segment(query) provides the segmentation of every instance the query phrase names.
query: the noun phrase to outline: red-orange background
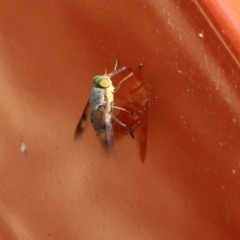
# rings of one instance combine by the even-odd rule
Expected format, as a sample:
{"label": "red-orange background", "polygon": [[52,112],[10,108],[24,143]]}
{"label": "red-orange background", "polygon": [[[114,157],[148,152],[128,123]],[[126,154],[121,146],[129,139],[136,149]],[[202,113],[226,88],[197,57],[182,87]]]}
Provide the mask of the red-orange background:
{"label": "red-orange background", "polygon": [[[181,4],[177,1],[31,1],[1,1],[0,2],[0,128],[0,239],[230,239],[240,239],[239,177],[240,157],[240,135],[239,48],[239,8],[235,1],[191,1]],[[105,68],[111,70],[117,57],[126,66],[133,68],[141,61],[144,65],[141,74],[152,83],[153,91],[148,113],[148,143],[145,163],[140,160],[137,142],[125,135],[118,143],[116,159],[108,160],[90,124],[79,142],[73,142],[74,130],[88,98],[93,76],[104,73]],[[22,152],[20,148],[23,143],[27,150]]]}

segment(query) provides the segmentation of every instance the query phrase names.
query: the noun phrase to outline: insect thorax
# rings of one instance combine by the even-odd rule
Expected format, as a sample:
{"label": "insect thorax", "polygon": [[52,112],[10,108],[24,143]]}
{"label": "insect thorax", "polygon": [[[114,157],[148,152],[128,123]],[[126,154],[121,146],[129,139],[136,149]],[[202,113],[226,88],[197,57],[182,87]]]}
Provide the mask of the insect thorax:
{"label": "insect thorax", "polygon": [[91,121],[94,128],[97,133],[106,133],[106,129],[108,124],[111,124],[111,117],[113,102],[113,93],[109,91],[109,87],[108,89],[93,87],[90,94],[90,99],[89,101],[91,109]]}
{"label": "insect thorax", "polygon": [[90,106],[93,111],[98,109],[100,106],[104,107],[107,103],[111,105],[113,104],[113,93],[108,90],[110,89],[99,88],[93,87],[90,94],[90,101],[89,99]]}

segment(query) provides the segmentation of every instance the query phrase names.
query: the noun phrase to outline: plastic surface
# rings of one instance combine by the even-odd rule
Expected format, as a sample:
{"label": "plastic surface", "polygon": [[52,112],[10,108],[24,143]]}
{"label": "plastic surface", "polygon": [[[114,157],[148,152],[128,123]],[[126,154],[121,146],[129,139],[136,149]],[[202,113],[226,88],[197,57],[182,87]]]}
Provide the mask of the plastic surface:
{"label": "plastic surface", "polygon": [[[210,1],[189,1],[181,4],[177,1],[21,1],[17,3],[1,0],[0,5],[0,141],[0,239],[186,239],[238,239],[240,235],[239,227],[240,223],[239,190],[240,145],[239,38],[239,8],[230,5],[238,2]],[[93,77],[112,70],[116,59],[120,59],[121,64],[134,69],[142,61],[143,67],[139,76],[152,84],[152,94],[147,117],[147,143],[145,161],[140,158],[138,127],[135,141],[128,135],[119,138],[115,159],[108,159],[89,122],[83,135],[77,142],[73,141],[74,130],[88,99]]]}

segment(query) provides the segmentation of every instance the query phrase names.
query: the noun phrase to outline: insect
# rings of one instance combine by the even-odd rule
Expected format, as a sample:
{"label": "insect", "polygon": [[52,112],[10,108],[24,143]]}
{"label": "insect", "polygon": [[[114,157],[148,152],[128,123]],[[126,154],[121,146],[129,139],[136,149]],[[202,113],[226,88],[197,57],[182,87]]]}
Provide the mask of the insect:
{"label": "insect", "polygon": [[[114,95],[119,89],[122,83],[133,75],[134,71],[129,74],[118,83],[116,87],[114,87],[111,79],[116,75],[126,70],[128,67],[124,67],[117,69],[118,61],[117,59],[113,72],[107,73],[103,75],[98,75],[93,78],[93,86],[90,93],[90,97],[85,107],[81,117],[78,123],[74,134],[74,138],[77,139],[82,133],[85,127],[84,127],[90,110],[90,116],[93,127],[96,132],[107,145],[108,147],[113,145],[113,134],[112,121],[114,121],[123,127],[129,134],[134,139],[134,135],[132,131],[128,126],[113,115],[113,110],[116,109],[126,112],[129,114],[134,115],[134,112],[129,111],[125,109],[114,105]],[[142,67],[142,63],[138,65],[137,69]]]}

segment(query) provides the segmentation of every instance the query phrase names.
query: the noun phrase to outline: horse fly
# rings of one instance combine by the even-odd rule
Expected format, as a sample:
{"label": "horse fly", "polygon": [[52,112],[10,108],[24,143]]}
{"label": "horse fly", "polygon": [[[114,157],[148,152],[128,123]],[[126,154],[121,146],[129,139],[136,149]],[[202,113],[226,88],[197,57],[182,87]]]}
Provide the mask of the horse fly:
{"label": "horse fly", "polygon": [[[125,109],[114,105],[114,95],[120,87],[122,83],[133,75],[134,73],[133,71],[120,81],[116,87],[113,86],[111,78],[127,69],[127,67],[124,67],[117,69],[118,61],[117,59],[115,66],[114,71],[110,72],[103,75],[95,76],[93,79],[93,86],[90,93],[90,97],[87,103],[75,130],[74,138],[77,139],[83,132],[89,111],[90,111],[90,116],[93,127],[97,134],[101,136],[102,140],[106,143],[109,148],[113,143],[113,131],[111,122],[114,120],[124,128],[129,133],[132,138],[134,138],[134,135],[132,131],[128,126],[113,115],[113,109],[118,109],[118,110],[127,112],[130,114],[135,114]],[[141,68],[143,64],[139,64],[137,68]]]}

